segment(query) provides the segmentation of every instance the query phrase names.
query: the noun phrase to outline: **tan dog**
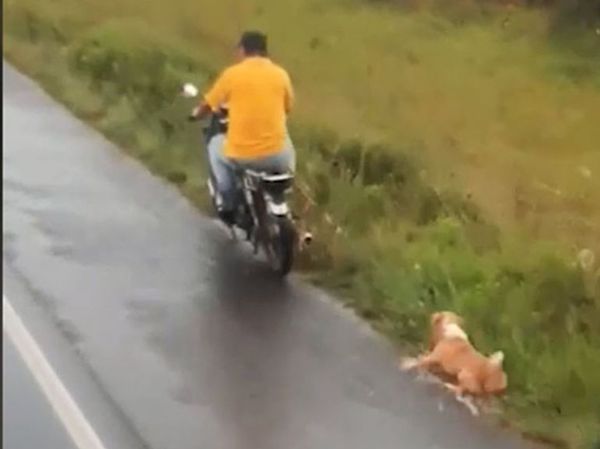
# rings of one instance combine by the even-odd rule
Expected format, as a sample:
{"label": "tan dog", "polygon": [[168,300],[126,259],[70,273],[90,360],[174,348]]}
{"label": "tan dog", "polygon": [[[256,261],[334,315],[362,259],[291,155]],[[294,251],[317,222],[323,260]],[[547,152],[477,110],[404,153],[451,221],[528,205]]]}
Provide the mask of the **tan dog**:
{"label": "tan dog", "polygon": [[476,396],[482,396],[497,395],[503,393],[507,387],[507,377],[502,367],[504,356],[502,352],[497,352],[487,358],[477,351],[468,341],[461,338],[442,339],[431,353],[424,356],[419,359],[416,366],[428,370],[434,367],[439,367],[444,373],[456,378],[456,385],[447,385],[451,390],[460,395],[469,394]]}
{"label": "tan dog", "polygon": [[420,368],[432,372],[440,371],[456,380],[456,384],[446,384],[446,386],[458,395],[468,394],[480,397],[500,394],[507,389],[507,377],[502,367],[504,356],[502,352],[498,352],[486,358],[472,346],[465,331],[461,327],[463,319],[451,312],[437,312],[432,315],[431,322],[431,352],[422,356],[415,360],[406,362],[402,365],[404,369]]}

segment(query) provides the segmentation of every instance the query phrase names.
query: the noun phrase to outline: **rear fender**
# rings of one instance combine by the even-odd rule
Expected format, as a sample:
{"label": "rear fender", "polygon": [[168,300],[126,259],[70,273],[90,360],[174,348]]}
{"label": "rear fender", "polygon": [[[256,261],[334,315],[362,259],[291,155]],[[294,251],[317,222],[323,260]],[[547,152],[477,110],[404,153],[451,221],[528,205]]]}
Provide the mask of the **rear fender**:
{"label": "rear fender", "polygon": [[265,194],[266,203],[268,212],[272,215],[278,217],[286,217],[290,216],[290,210],[288,205],[285,200],[276,201],[274,198],[267,194]]}

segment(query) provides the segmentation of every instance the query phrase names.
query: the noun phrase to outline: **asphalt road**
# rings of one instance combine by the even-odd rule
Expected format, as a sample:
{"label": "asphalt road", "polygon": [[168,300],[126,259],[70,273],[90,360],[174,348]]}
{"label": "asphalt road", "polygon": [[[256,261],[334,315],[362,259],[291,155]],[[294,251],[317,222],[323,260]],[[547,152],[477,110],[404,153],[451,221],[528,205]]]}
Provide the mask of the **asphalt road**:
{"label": "asphalt road", "polygon": [[40,447],[47,449],[75,449],[74,445],[38,386],[11,342],[6,336],[2,343],[3,375],[3,423],[2,447],[6,449],[29,449]]}
{"label": "asphalt road", "polygon": [[[246,249],[229,241],[226,232],[192,208],[173,188],[156,178],[46,96],[37,86],[4,64],[3,69],[3,290],[107,449],[128,448],[180,449],[353,449],[514,449],[526,447],[519,437],[482,424],[435,386],[420,384],[397,370],[394,349],[331,298],[293,278],[283,283],[274,279],[261,261],[255,261]],[[10,396],[29,403],[32,384],[10,381],[16,360],[9,350],[3,375],[11,389]],[[31,428],[50,425],[52,417],[48,412],[29,415]],[[4,401],[4,424],[15,422],[17,411]],[[16,442],[5,449],[18,449]]]}

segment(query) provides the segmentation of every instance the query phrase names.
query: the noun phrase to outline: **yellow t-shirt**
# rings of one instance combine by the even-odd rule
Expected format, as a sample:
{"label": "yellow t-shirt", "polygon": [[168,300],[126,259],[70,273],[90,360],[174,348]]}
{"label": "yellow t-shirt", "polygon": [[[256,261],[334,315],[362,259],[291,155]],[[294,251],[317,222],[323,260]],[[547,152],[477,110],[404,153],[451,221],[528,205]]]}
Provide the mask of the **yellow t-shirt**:
{"label": "yellow t-shirt", "polygon": [[286,115],[293,103],[293,91],[290,79],[286,71],[266,57],[250,57],[226,69],[204,98],[206,102],[213,110],[223,103],[227,103],[229,111],[229,121],[225,156],[234,159],[247,159],[272,155],[282,150],[286,132]]}

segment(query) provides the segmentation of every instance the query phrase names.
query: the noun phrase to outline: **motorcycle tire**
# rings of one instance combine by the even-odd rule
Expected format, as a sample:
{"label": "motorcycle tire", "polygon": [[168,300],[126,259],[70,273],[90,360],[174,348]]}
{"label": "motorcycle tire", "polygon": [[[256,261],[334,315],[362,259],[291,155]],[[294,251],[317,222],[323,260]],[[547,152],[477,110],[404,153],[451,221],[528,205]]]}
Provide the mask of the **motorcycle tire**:
{"label": "motorcycle tire", "polygon": [[294,260],[297,236],[297,232],[293,223],[288,217],[272,217],[272,224],[276,231],[271,234],[269,243],[270,247],[269,252],[269,256],[271,267],[278,275],[284,277],[291,271]]}

